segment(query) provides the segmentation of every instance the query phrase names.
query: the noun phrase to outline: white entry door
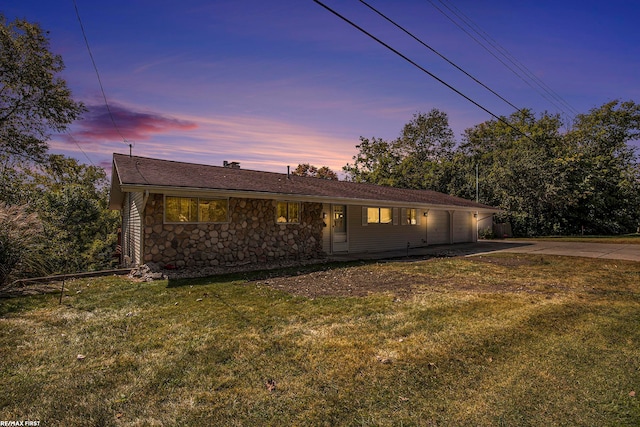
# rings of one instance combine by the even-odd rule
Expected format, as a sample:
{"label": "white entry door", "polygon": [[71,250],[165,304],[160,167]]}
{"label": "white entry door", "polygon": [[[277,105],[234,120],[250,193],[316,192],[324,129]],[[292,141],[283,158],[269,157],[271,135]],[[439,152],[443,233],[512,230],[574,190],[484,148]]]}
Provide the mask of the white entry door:
{"label": "white entry door", "polygon": [[333,205],[332,212],[332,252],[348,252],[347,226],[347,210],[345,205]]}

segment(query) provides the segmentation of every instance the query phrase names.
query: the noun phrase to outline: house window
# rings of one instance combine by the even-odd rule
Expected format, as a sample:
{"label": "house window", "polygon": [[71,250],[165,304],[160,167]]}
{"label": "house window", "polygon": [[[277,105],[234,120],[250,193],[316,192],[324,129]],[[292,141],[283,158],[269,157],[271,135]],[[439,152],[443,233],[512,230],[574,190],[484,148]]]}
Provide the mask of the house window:
{"label": "house window", "polygon": [[228,222],[228,200],[224,199],[199,199],[199,222]]}
{"label": "house window", "polygon": [[297,202],[277,202],[276,213],[276,219],[277,223],[300,223],[300,204]]}
{"label": "house window", "polygon": [[388,224],[392,223],[393,219],[392,210],[391,208],[377,208],[368,207],[367,210],[367,223],[371,224],[375,223]]}
{"label": "house window", "polygon": [[418,218],[417,215],[417,210],[415,209],[407,209],[406,212],[406,224],[411,225],[417,225]]}
{"label": "house window", "polygon": [[197,222],[198,204],[198,198],[176,197],[166,197],[165,210],[165,222]]}
{"label": "house window", "polygon": [[228,222],[228,199],[210,199],[191,197],[181,197],[165,196],[165,222],[189,222],[193,223],[198,222],[216,223],[223,222]]}

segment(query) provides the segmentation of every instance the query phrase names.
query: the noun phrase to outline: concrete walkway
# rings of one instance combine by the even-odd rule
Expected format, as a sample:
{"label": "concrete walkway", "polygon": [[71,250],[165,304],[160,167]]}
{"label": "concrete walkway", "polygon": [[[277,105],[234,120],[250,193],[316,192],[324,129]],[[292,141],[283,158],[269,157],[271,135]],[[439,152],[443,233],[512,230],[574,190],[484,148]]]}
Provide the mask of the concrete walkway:
{"label": "concrete walkway", "polygon": [[374,253],[350,254],[334,254],[328,258],[338,261],[397,259],[410,257],[433,256],[439,257],[450,256],[471,256],[483,254],[500,252],[571,256],[637,261],[640,262],[640,245],[573,242],[500,240],[490,240],[473,243],[464,243],[449,245],[440,245]]}

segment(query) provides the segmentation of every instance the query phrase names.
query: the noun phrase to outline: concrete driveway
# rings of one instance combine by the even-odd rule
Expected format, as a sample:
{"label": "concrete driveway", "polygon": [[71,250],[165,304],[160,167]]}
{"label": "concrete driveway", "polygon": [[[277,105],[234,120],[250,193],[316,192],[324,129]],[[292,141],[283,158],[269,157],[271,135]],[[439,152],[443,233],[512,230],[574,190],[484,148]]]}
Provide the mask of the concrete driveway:
{"label": "concrete driveway", "polygon": [[640,262],[640,245],[568,242],[516,240],[484,240],[474,243],[464,243],[448,245],[440,245],[374,253],[342,254],[331,255],[329,259],[338,261],[384,259],[396,259],[408,257],[433,256],[471,256],[489,253],[503,252],[587,257],[594,258],[614,259],[636,261]]}
{"label": "concrete driveway", "polygon": [[[534,241],[512,241],[506,240],[499,242],[501,247],[496,247],[497,250],[490,252],[503,252],[535,254],[556,255],[625,260],[636,261],[640,261],[640,245],[574,242]],[[511,245],[513,246],[503,247],[506,245]]]}

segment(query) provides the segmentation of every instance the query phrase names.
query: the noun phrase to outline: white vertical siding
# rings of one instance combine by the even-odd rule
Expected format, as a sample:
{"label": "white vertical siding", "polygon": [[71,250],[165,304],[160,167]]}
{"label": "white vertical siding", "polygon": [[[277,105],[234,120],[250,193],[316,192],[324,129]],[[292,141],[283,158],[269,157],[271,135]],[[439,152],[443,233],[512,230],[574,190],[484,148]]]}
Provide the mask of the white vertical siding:
{"label": "white vertical siding", "polygon": [[125,199],[123,205],[123,216],[122,241],[123,265],[128,266],[138,265],[142,264],[142,217],[144,197],[143,193],[125,193]]}
{"label": "white vertical siding", "polygon": [[419,225],[402,225],[402,219],[399,215],[402,210],[395,207],[393,211],[394,218],[392,224],[366,224],[366,207],[352,205],[347,207],[348,232],[349,234],[349,253],[377,252],[389,250],[407,249],[407,243],[412,247],[424,246],[425,230],[425,225],[423,220]]}

